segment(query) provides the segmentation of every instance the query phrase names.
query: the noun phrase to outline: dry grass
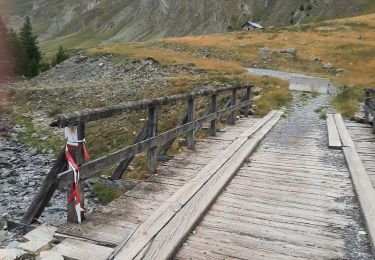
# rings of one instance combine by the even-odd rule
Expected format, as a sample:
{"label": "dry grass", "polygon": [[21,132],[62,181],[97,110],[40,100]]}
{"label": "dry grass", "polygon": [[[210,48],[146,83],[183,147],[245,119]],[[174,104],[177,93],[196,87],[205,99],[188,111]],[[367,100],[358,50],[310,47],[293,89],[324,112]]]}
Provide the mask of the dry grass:
{"label": "dry grass", "polygon": [[[286,58],[283,56],[274,55],[271,63],[263,66],[288,71],[300,72],[323,77],[327,77],[340,84],[361,85],[375,85],[375,76],[372,72],[375,68],[375,14],[314,24],[304,25],[297,27],[291,27],[276,31],[239,32],[226,34],[218,34],[194,37],[173,38],[161,40],[162,42],[183,45],[192,48],[203,48],[212,47],[217,53],[221,53],[231,50],[234,55],[230,55],[227,59],[238,63],[245,66],[249,65],[249,62],[261,58],[258,53],[259,47],[266,47],[272,50],[276,50],[294,47],[298,50],[298,59],[294,60]],[[337,67],[344,69],[344,73],[337,75],[334,73],[328,73],[312,61],[312,57],[320,57],[324,63],[331,63]]]}

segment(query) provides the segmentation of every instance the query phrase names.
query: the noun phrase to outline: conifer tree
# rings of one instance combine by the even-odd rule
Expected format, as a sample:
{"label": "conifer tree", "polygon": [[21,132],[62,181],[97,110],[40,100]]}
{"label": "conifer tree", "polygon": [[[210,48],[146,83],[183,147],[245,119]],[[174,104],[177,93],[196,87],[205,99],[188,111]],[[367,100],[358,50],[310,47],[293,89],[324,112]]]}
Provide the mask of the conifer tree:
{"label": "conifer tree", "polygon": [[19,35],[19,39],[23,50],[26,55],[27,61],[26,72],[26,76],[31,77],[38,76],[40,63],[42,59],[42,55],[38,45],[37,37],[38,36],[34,35],[30,18],[27,16],[25,19],[24,24],[21,26]]}
{"label": "conifer tree", "polygon": [[61,63],[66,60],[69,59],[69,55],[65,49],[61,46],[60,46],[58,51],[55,57],[52,62],[52,66],[56,66],[56,65]]}
{"label": "conifer tree", "polygon": [[27,59],[26,54],[23,48],[20,40],[17,34],[14,30],[11,29],[8,34],[8,36],[10,47],[10,53],[13,58],[15,62],[14,67],[14,73],[18,75],[26,75],[27,63]]}

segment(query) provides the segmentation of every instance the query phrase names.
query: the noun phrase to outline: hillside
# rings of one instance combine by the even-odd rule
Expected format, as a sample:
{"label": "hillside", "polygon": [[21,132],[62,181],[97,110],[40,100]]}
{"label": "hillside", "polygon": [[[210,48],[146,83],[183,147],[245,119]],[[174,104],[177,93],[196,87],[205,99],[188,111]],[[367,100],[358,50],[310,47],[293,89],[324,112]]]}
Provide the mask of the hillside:
{"label": "hillside", "polygon": [[[287,104],[289,98],[287,82],[267,77],[255,77],[246,73],[245,67],[253,67],[275,69],[329,78],[338,86],[350,86],[336,100],[336,109],[348,116],[353,116],[359,107],[359,101],[363,100],[362,86],[375,86],[375,78],[373,72],[375,68],[375,14],[335,20],[279,29],[253,32],[236,32],[201,36],[169,38],[137,43],[125,43],[101,45],[80,50],[69,60],[31,80],[20,83],[12,94],[13,106],[13,122],[19,125],[27,126],[27,131],[17,138],[22,141],[38,146],[41,150],[52,147],[57,151],[61,142],[61,135],[56,136],[47,125],[57,113],[113,105],[125,101],[182,93],[195,89],[243,83],[254,83],[260,88],[261,97],[255,101],[255,113],[263,115],[272,109]],[[105,152],[98,148],[103,141],[109,151],[130,140],[145,115],[138,115],[132,119],[125,117],[120,120],[105,123],[114,127],[103,136],[120,136],[118,140],[101,139],[96,144],[90,144],[95,155]],[[30,136],[35,135],[51,137],[41,142]],[[295,55],[279,52],[287,49],[294,50]],[[128,130],[127,135],[116,133],[124,127]],[[175,125],[176,121],[167,121],[164,126]],[[89,127],[87,131],[96,132],[100,129]],[[77,101],[66,106],[66,100]],[[180,109],[170,110],[174,113],[181,113]]]}
{"label": "hillside", "polygon": [[41,39],[50,45],[56,42],[62,43],[67,47],[86,46],[106,42],[117,42],[147,40],[155,38],[216,33],[238,30],[245,21],[252,20],[261,22],[265,26],[283,26],[288,25],[292,22],[296,24],[357,15],[367,12],[374,6],[371,0],[338,0],[334,1],[318,0],[233,0],[229,1],[219,0],[186,0],[182,1],[166,0],[85,0],[76,1],[70,0],[0,0],[0,12],[9,25],[17,28],[22,21],[24,16],[28,15],[32,18],[35,30],[39,33]]}

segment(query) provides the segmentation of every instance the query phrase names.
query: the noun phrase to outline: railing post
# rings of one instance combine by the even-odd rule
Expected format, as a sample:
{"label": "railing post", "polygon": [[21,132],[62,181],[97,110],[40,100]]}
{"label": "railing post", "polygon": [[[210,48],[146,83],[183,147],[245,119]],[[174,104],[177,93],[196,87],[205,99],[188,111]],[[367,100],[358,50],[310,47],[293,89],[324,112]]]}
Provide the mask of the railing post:
{"label": "railing post", "polygon": [[365,90],[365,96],[364,105],[366,106],[365,111],[365,123],[369,123],[369,114],[367,109],[370,107],[370,92],[367,90]]}
{"label": "railing post", "polygon": [[[228,118],[227,123],[231,125],[235,125],[236,118],[235,113],[235,111],[234,111],[232,112],[231,112]],[[237,102],[237,89],[233,89],[232,92],[231,102],[231,106],[235,106]]]}
{"label": "railing post", "polygon": [[[210,113],[212,114],[217,112],[217,95],[215,94],[213,94],[211,98],[211,102]],[[215,118],[215,119],[211,121],[210,130],[210,135],[212,136],[216,136],[217,126],[217,118]]]}
{"label": "railing post", "polygon": [[250,104],[245,107],[245,111],[244,116],[247,117],[249,116],[249,112],[251,103],[250,101],[251,101],[251,87],[249,86],[246,88],[245,101],[249,101],[250,103]]}
{"label": "railing post", "polygon": [[[191,96],[188,101],[188,123],[196,121],[195,120],[195,114],[196,110],[195,103],[195,97],[193,96]],[[187,140],[187,148],[193,150],[195,147],[195,126],[189,133],[188,131]]]}
{"label": "railing post", "polygon": [[[80,166],[84,163],[85,159],[84,154],[83,143],[81,142],[77,144],[79,146],[75,149],[71,149],[70,152],[77,165]],[[78,223],[77,213],[76,212],[75,202],[73,199],[67,206],[67,221],[71,223]],[[85,138],[85,123],[83,122],[77,122],[77,136],[78,140],[84,140]],[[84,208],[84,189],[83,182],[79,181],[80,198],[80,202],[81,208]],[[70,197],[71,193],[71,187],[68,187],[68,195],[67,193],[68,198]],[[84,220],[84,213],[82,210],[81,215],[81,220]]]}
{"label": "railing post", "polygon": [[[147,134],[148,138],[156,137],[157,133],[157,123],[158,117],[157,115],[158,109],[157,105],[153,105],[149,107],[148,116],[148,127]],[[149,149],[147,155],[147,164],[148,174],[151,175],[156,173],[157,163],[157,147],[152,147],[154,148]]]}

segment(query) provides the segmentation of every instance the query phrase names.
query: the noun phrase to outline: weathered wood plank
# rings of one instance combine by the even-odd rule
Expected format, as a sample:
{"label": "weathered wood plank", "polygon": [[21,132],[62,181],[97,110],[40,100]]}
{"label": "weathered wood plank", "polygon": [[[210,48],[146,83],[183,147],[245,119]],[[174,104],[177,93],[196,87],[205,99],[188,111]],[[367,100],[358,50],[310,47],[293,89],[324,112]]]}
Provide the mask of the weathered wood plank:
{"label": "weathered wood plank", "polygon": [[332,114],[328,114],[327,117],[327,124],[328,134],[329,148],[334,149],[341,149],[342,147],[342,146],[339,134],[337,129],[336,126],[334,118]]}
{"label": "weathered wood plank", "polygon": [[342,118],[341,114],[335,114],[334,117],[335,123],[341,139],[342,145],[345,147],[355,147],[354,142],[353,142],[347,129]]}
{"label": "weathered wood plank", "polygon": [[[158,118],[157,120],[158,114],[158,107],[156,106],[152,106],[150,107],[149,108],[148,115],[148,119],[147,134],[148,138],[152,138],[156,136],[157,134],[157,128]],[[149,175],[155,174],[156,173],[157,163],[157,146],[153,147],[150,147],[150,148],[147,153],[147,171]]]}
{"label": "weathered wood plank", "polygon": [[[197,222],[230,180],[241,166],[243,162],[255,148],[273,126],[274,126],[281,116],[281,113],[277,113],[273,118],[263,125],[255,135],[255,136],[244,143],[219,170],[212,178],[210,178],[204,186],[196,192],[181,210],[177,212],[173,218],[158,232],[145,253],[144,258],[149,258],[166,259],[171,257],[183,240],[190,232]],[[128,253],[125,250],[118,255],[116,259],[121,259],[124,257],[128,257]]]}
{"label": "weathered wood plank", "polygon": [[[215,113],[217,110],[217,95],[212,95],[211,100],[210,109],[210,113]],[[210,135],[212,136],[216,136],[217,126],[217,120],[215,119],[210,122]]]}
{"label": "weathered wood plank", "polygon": [[[236,119],[235,112],[233,112],[235,111],[231,112],[227,120],[227,123],[231,125],[235,125]],[[237,101],[237,92],[234,88],[232,91],[231,101],[231,105],[234,106],[236,105]]]}
{"label": "weathered wood plank", "polygon": [[244,138],[238,140],[221,153],[205,167],[188,183],[176,193],[157,210],[151,215],[149,219],[140,226],[131,239],[125,241],[121,244],[118,247],[113,253],[110,258],[111,259],[125,255],[130,259],[136,257],[141,250],[148,244],[151,238],[155,236],[176,213],[180,209],[185,205],[206,182],[210,179],[212,175],[218,171],[233,154],[234,152],[238,150],[247,139],[248,136],[252,135],[274,116],[277,112],[273,111],[242,135],[246,138]]}
{"label": "weathered wood plank", "polygon": [[[195,98],[194,100],[193,98],[188,100],[188,107],[187,111],[188,118],[188,122],[194,122],[195,124],[195,119],[196,107]],[[194,150],[195,146],[195,126],[194,129],[187,134],[187,147],[190,149]]]}
{"label": "weathered wood plank", "polygon": [[371,244],[374,252],[375,250],[375,203],[374,205],[375,197],[375,192],[370,179],[365,169],[357,152],[356,151],[355,147],[344,147],[343,149],[344,153],[350,172],[353,183],[361,208],[364,219],[367,229]]}

